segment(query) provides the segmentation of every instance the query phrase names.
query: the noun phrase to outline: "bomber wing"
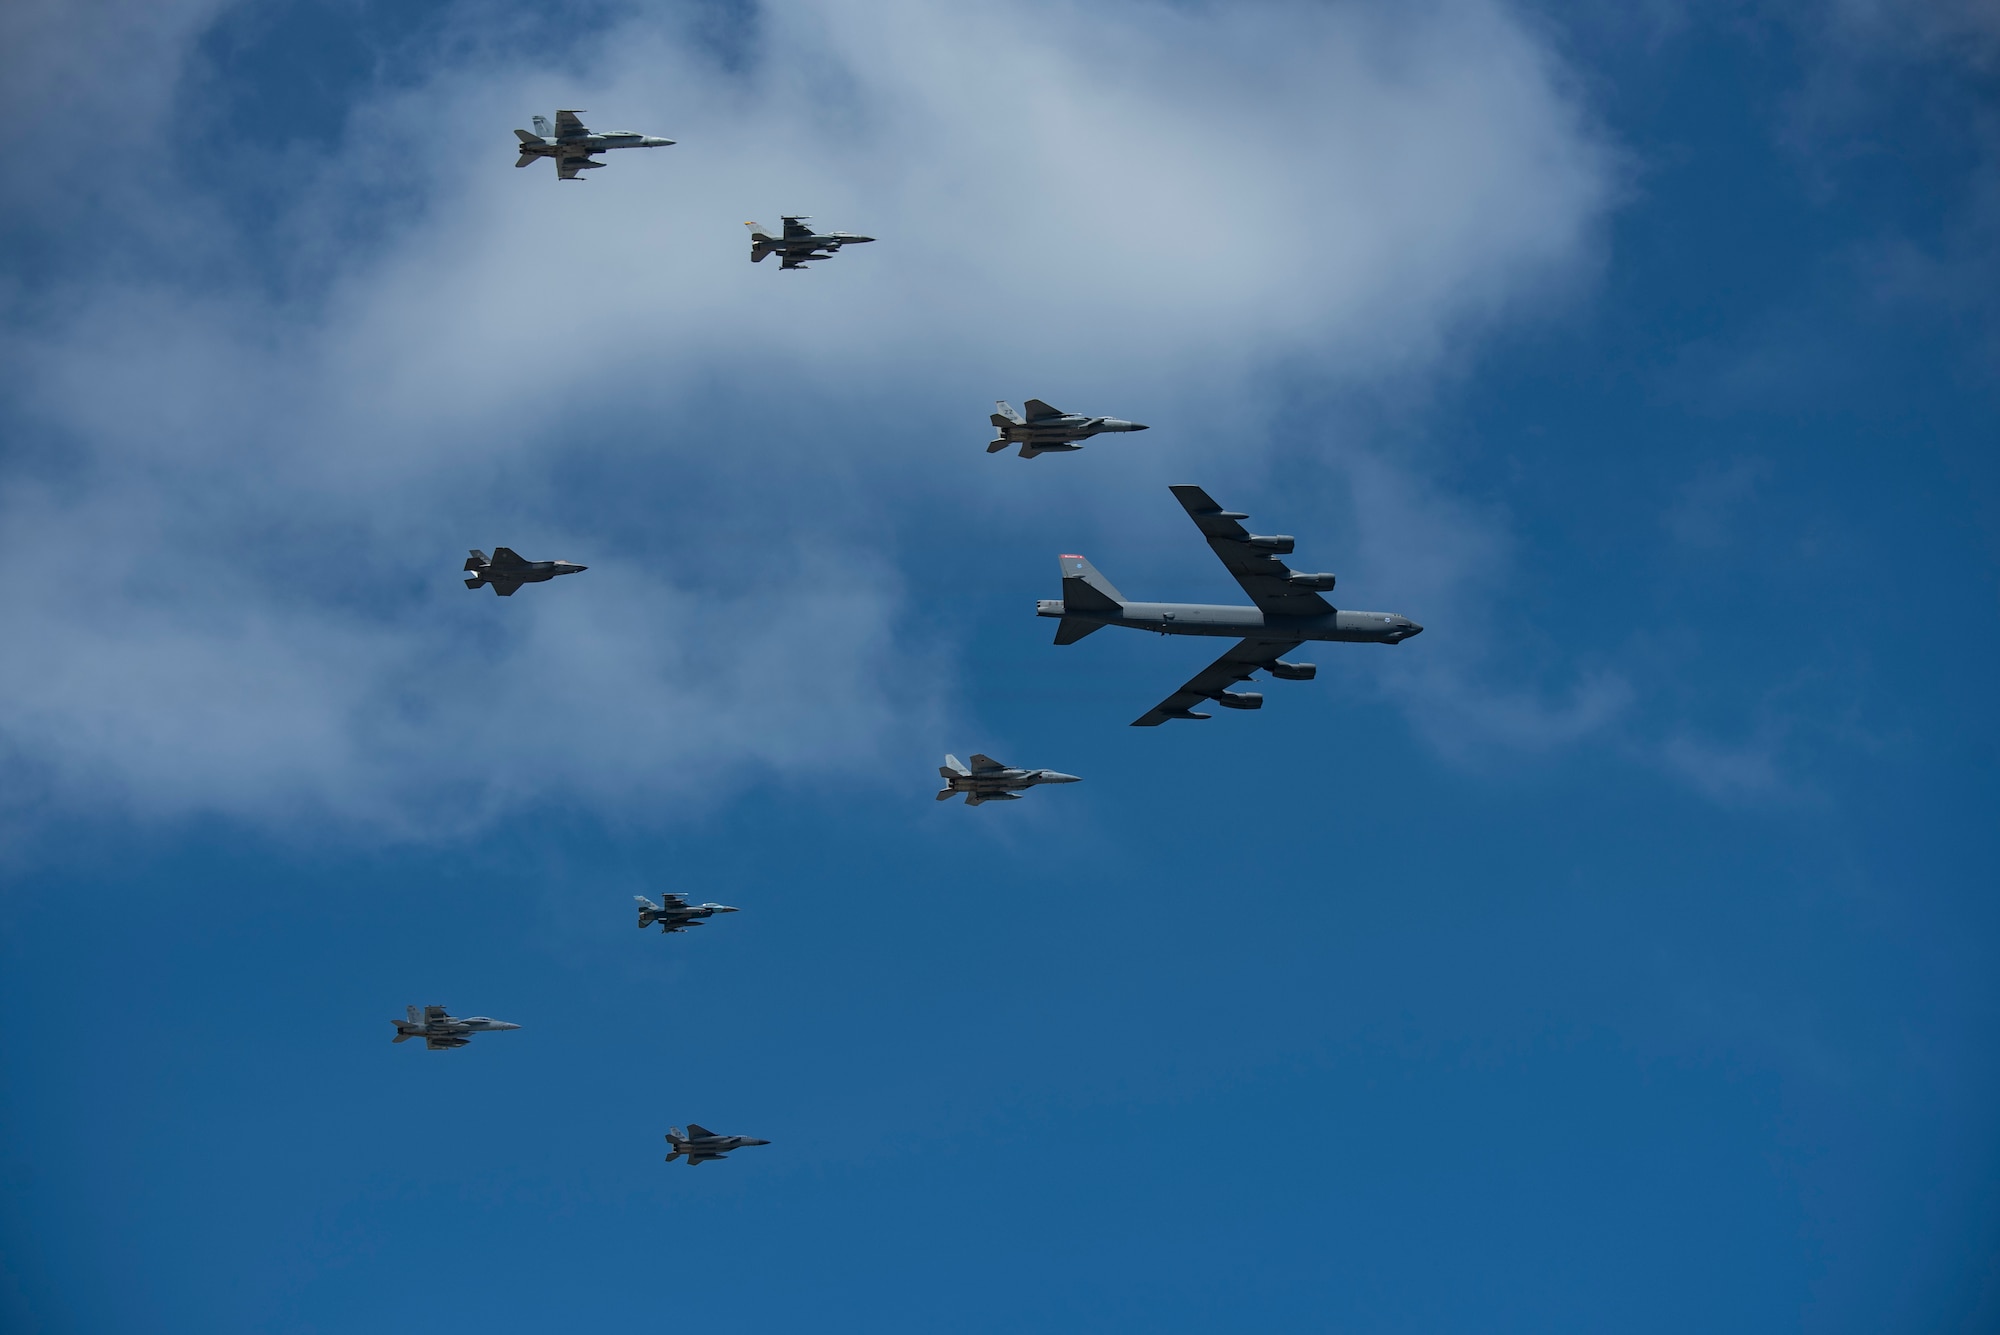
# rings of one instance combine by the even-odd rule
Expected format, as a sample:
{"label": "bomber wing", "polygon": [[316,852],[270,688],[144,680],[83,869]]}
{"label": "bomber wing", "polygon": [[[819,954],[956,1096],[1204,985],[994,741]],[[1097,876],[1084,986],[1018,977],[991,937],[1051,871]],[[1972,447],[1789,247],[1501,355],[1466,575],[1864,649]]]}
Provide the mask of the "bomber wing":
{"label": "bomber wing", "polygon": [[557,110],[555,124],[556,138],[563,139],[588,136],[591,131],[579,120],[579,110]]}
{"label": "bomber wing", "polygon": [[1268,614],[1291,616],[1323,615],[1336,610],[1317,593],[1290,583],[1295,574],[1276,554],[1251,546],[1252,535],[1238,522],[1248,515],[1226,511],[1198,486],[1180,485],[1169,487],[1207,539],[1208,543],[1258,608]]}
{"label": "bomber wing", "polygon": [[1234,683],[1251,680],[1257,668],[1267,667],[1299,644],[1299,640],[1244,639],[1185,683],[1175,692],[1134,722],[1131,726],[1156,726],[1170,719],[1181,718],[1201,719],[1210,715],[1192,713],[1193,706],[1214,698]]}

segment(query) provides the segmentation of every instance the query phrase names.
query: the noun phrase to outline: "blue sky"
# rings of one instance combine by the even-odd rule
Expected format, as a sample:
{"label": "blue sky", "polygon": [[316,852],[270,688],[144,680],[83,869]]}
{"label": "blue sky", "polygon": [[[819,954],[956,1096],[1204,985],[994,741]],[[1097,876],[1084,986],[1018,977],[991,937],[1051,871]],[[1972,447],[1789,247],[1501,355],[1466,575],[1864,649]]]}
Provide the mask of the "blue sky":
{"label": "blue sky", "polygon": [[[1975,3],[1267,4],[271,5],[95,3],[11,6],[0,59],[36,149],[0,187],[0,553],[0,1061],[0,1325],[11,1331],[1987,1331],[2000,1324],[1994,672],[2000,636],[1998,23]],[[1207,660],[1202,645],[1107,633],[1059,650],[1032,602],[1057,595],[1056,553],[1084,551],[1130,596],[1224,601],[1235,591],[1165,489],[1187,480],[1297,541],[1300,568],[1338,570],[1343,604],[1408,613],[1428,630],[1404,647],[1324,646],[1315,683],[1268,683],[1264,711],[1142,731],[1125,725]],[[512,164],[509,130],[559,106],[679,142],[565,186]],[[985,456],[989,401],[1031,397],[1153,424],[1066,457]],[[789,211],[883,239],[800,276],[744,265],[742,221]],[[975,810],[931,800],[945,750],[1066,769],[1086,782]],[[504,602],[457,584],[464,549],[504,544],[592,569]],[[447,1055],[390,1047],[388,1019],[430,1000],[524,1025]],[[629,896],[670,889],[745,909],[686,937],[636,933]],[[697,1171],[661,1164],[663,1130],[692,1120],[774,1142]]]}

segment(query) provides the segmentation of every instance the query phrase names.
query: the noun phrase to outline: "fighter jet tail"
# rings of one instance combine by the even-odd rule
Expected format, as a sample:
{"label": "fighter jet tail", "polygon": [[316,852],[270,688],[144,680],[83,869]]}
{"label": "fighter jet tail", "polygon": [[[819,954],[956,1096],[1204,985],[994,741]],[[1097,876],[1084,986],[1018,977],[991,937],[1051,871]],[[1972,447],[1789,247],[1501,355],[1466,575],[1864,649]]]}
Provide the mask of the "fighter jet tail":
{"label": "fighter jet tail", "polygon": [[524,152],[517,158],[516,168],[524,168],[531,165],[538,160],[537,155]]}
{"label": "fighter jet tail", "polygon": [[1004,450],[1011,442],[1004,438],[999,438],[990,442],[987,448],[986,452],[990,454]]}
{"label": "fighter jet tail", "polygon": [[1009,403],[1005,401],[996,401],[996,407],[998,411],[993,417],[994,425],[999,426],[1006,424],[1020,425],[1025,424],[1025,418]]}

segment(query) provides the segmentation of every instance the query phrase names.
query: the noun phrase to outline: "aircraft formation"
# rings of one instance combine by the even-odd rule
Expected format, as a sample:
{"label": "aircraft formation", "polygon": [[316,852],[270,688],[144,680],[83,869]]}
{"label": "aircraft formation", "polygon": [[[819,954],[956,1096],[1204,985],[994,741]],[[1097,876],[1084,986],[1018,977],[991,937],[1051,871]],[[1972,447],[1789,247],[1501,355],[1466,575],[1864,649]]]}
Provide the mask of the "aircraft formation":
{"label": "aircraft formation", "polygon": [[[1236,643],[1131,724],[1148,728],[1168,721],[1209,719],[1195,707],[1209,703],[1235,710],[1262,709],[1262,693],[1232,690],[1262,671],[1278,681],[1312,681],[1317,665],[1283,658],[1309,641],[1398,645],[1425,629],[1402,614],[1339,609],[1324,597],[1338,582],[1332,573],[1295,571],[1281,559],[1295,551],[1293,535],[1257,535],[1244,527],[1245,513],[1227,510],[1198,485],[1175,485],[1170,490],[1249,601],[1249,605],[1142,602],[1128,599],[1081,554],[1059,555],[1062,598],[1038,600],[1035,615],[1057,620],[1054,645],[1069,646],[1110,625],[1164,634],[1234,639]],[[1017,445],[1019,458],[1075,451],[1098,434],[1146,431],[1145,423],[1067,412],[1030,397],[1021,412],[997,400],[988,454]],[[593,133],[574,110],[558,110],[553,121],[534,115],[535,133],[516,129],[520,168],[544,158],[555,160],[558,180],[582,180],[581,172],[606,165],[594,155],[613,149],[671,146],[675,141],[631,132]],[[939,803],[961,795],[966,806],[1017,800],[1031,787],[1077,783],[1080,777],[1050,769],[1016,767],[975,752],[967,765],[948,753],[940,769]],[[776,237],[749,221],[752,264],[777,254],[781,271],[800,269],[876,238],[847,232],[815,232],[805,215],[784,215]],[[524,586],[582,572],[588,567],[566,560],[529,561],[502,545],[491,556],[473,548],[464,564],[466,588],[490,587],[503,598]],[[442,1005],[408,1006],[406,1020],[394,1020],[395,1044],[421,1037],[430,1051],[464,1047],[479,1033],[516,1030],[521,1026],[484,1017],[453,1017]],[[738,908],[662,892],[660,903],[635,895],[638,928],[678,934]],[[704,1163],[769,1140],[716,1133],[693,1122],[667,1130],[668,1162]]]}

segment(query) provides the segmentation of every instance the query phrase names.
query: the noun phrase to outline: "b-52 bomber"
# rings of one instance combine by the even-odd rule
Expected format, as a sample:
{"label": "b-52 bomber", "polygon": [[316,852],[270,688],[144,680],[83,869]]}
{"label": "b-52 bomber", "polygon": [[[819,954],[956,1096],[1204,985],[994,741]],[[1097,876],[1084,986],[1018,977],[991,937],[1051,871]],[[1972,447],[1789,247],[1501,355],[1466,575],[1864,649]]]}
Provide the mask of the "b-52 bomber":
{"label": "b-52 bomber", "polygon": [[519,1025],[477,1016],[460,1018],[449,1016],[446,1007],[439,1005],[416,1006],[411,1004],[407,1009],[408,1020],[392,1020],[397,1032],[391,1043],[400,1043],[413,1038],[425,1039],[427,1050],[444,1050],[466,1046],[473,1035],[480,1033],[517,1030]]}
{"label": "b-52 bomber", "polygon": [[732,913],[740,911],[734,907],[713,903],[690,905],[684,896],[665,892],[659,905],[642,896],[634,896],[637,903],[638,927],[642,930],[658,922],[663,933],[678,932],[690,927],[702,925],[701,921],[718,913]]}
{"label": "b-52 bomber", "polygon": [[614,149],[672,146],[676,141],[629,132],[594,133],[583,125],[576,110],[557,110],[554,125],[541,115],[533,116],[536,133],[516,129],[520,154],[515,167],[527,167],[539,158],[554,158],[560,180],[577,180],[581,171],[602,167],[608,164],[593,159],[592,155]]}
{"label": "b-52 bomber", "polygon": [[507,547],[497,547],[490,561],[482,550],[472,549],[464,564],[466,588],[475,590],[483,585],[490,585],[498,596],[512,596],[523,583],[545,582],[558,576],[583,572],[588,566],[563,560],[529,562]]}
{"label": "b-52 bomber", "polygon": [[665,1137],[673,1148],[664,1160],[670,1163],[684,1156],[688,1164],[695,1165],[710,1160],[726,1159],[727,1152],[745,1147],[769,1145],[769,1140],[737,1135],[720,1135],[691,1122],[684,1136],[678,1127],[670,1128]]}
{"label": "b-52 bomber", "polygon": [[1020,444],[1019,458],[1031,458],[1041,453],[1074,451],[1082,448],[1080,442],[1100,433],[1145,431],[1147,425],[1108,417],[1094,417],[1064,412],[1036,398],[1025,401],[1025,415],[1003,400],[996,403],[998,411],[989,418],[1001,435],[987,446],[987,453],[1001,452],[1010,444]]}
{"label": "b-52 bomber", "polygon": [[981,754],[973,754],[969,768],[952,755],[948,754],[938,772],[947,785],[936,794],[936,800],[943,801],[963,792],[967,806],[976,806],[988,801],[1020,799],[1021,791],[1036,785],[1079,782],[1079,777],[1044,769],[1023,769],[1012,767]]}
{"label": "b-52 bomber", "polygon": [[1262,669],[1282,680],[1312,680],[1316,665],[1284,662],[1281,656],[1308,640],[1396,644],[1421,633],[1424,627],[1399,614],[1337,610],[1319,595],[1336,586],[1333,574],[1293,572],[1278,557],[1293,552],[1293,537],[1253,535],[1240,524],[1248,515],[1224,510],[1200,487],[1183,485],[1170,488],[1255,606],[1230,606],[1136,602],[1128,600],[1081,555],[1061,555],[1063,599],[1038,601],[1037,615],[1061,619],[1053,643],[1068,645],[1110,624],[1166,634],[1241,637],[1240,642],[1132,724],[1152,727],[1170,719],[1206,719],[1191,708],[1207,699],[1233,709],[1261,709],[1262,694],[1227,690]]}
{"label": "b-52 bomber", "polygon": [[782,270],[803,269],[807,261],[830,259],[844,245],[871,243],[876,238],[841,232],[819,234],[804,225],[806,218],[801,216],[783,216],[782,236],[774,238],[763,232],[761,224],[751,221],[744,224],[751,229],[751,262],[758,263],[774,252],[780,256]]}

